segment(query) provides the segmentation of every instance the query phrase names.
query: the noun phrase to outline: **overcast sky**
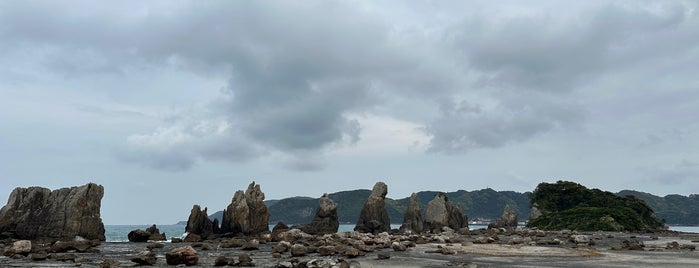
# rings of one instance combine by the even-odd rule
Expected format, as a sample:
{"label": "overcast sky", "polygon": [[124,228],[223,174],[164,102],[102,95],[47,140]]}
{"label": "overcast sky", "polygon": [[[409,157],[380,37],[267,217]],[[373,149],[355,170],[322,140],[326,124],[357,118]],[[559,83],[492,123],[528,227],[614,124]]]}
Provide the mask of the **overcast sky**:
{"label": "overcast sky", "polygon": [[389,197],[401,198],[422,190],[454,191],[483,189],[532,191],[540,181],[570,180],[608,191],[632,189],[658,194],[699,194],[699,13],[697,1],[455,1],[59,1],[0,1],[0,199],[3,204],[14,187],[41,186],[54,189],[93,182],[106,186],[101,211],[105,224],[168,224],[186,219],[193,204],[208,206],[210,213],[227,207],[235,191],[244,188],[253,180],[260,184],[268,200],[300,195],[318,197],[324,193],[371,187],[377,180],[388,183]]}

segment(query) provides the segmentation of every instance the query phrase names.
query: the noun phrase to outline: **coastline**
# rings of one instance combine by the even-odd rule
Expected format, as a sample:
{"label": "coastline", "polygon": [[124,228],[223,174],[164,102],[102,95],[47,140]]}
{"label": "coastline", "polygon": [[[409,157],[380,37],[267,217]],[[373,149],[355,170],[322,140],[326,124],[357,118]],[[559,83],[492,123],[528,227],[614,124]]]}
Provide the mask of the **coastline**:
{"label": "coastline", "polygon": [[[152,249],[157,258],[156,267],[167,267],[164,254],[172,249],[183,246],[193,246],[198,252],[199,260],[197,267],[213,266],[217,258],[221,256],[236,258],[242,253],[247,254],[257,267],[284,267],[288,264],[303,262],[322,265],[307,267],[332,267],[332,263],[338,264],[343,259],[353,267],[556,267],[690,267],[699,265],[699,252],[692,249],[699,245],[699,234],[668,231],[656,233],[544,231],[519,229],[510,233],[494,230],[473,230],[461,235],[449,230],[439,234],[428,234],[409,236],[398,234],[388,236],[391,241],[413,242],[412,246],[403,251],[396,251],[389,246],[368,247],[364,256],[351,257],[338,254],[325,256],[318,253],[313,241],[320,241],[329,237],[346,238],[352,241],[373,241],[369,244],[378,243],[380,235],[361,234],[354,232],[315,237],[304,241],[311,252],[302,256],[291,256],[289,252],[282,253],[280,258],[273,258],[274,246],[279,243],[260,240],[259,249],[249,250],[222,247],[227,239],[188,243],[162,243],[162,248]],[[77,265],[84,267],[99,267],[106,260],[116,260],[120,267],[139,266],[129,260],[152,243],[105,242],[97,247],[100,253],[73,253],[82,258],[79,263],[52,260],[34,261],[30,258],[16,259],[0,256],[0,267],[73,267]],[[634,250],[618,247],[631,240],[639,246]],[[684,248],[670,249],[666,247],[674,242]],[[493,239],[489,242],[482,243],[483,238]],[[589,241],[576,241],[583,238]]]}

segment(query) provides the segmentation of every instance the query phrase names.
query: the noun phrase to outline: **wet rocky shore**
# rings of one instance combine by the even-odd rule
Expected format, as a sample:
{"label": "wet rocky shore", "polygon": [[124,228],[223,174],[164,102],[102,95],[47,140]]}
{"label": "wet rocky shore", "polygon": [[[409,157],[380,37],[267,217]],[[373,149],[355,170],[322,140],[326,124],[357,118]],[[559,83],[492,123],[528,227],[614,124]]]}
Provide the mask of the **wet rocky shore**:
{"label": "wet rocky shore", "polygon": [[181,262],[180,266],[192,265],[202,267],[223,266],[288,267],[652,267],[696,267],[699,263],[699,254],[695,250],[699,242],[699,234],[668,231],[649,233],[547,231],[532,229],[520,229],[509,231],[504,229],[456,230],[445,227],[441,233],[405,234],[383,232],[376,234],[353,232],[318,235],[309,235],[296,228],[257,236],[222,238],[192,242],[171,241],[138,243],[134,242],[116,243],[103,242],[88,248],[75,248],[56,253],[49,253],[52,246],[32,245],[30,252],[8,254],[14,242],[5,240],[0,245],[4,254],[0,259],[0,267],[131,267],[143,265],[167,266],[173,251],[185,248],[194,256],[186,256],[190,262]]}

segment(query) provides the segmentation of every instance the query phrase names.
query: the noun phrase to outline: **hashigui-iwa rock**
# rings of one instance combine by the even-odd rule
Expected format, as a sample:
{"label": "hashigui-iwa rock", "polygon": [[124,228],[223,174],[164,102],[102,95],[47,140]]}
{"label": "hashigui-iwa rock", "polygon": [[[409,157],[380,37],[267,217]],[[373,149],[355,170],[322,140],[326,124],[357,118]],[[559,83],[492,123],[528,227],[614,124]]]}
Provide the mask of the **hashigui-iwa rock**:
{"label": "hashigui-iwa rock", "polygon": [[91,183],[82,186],[52,190],[40,187],[15,188],[10,195],[8,202],[0,211],[0,233],[10,234],[16,238],[25,239],[61,239],[70,240],[78,236],[89,239],[105,240],[105,230],[100,215],[101,200],[104,194],[103,186]]}
{"label": "hashigui-iwa rock", "polygon": [[412,193],[410,198],[410,202],[408,207],[404,215],[404,220],[400,230],[405,233],[419,233],[423,231],[423,219],[420,210],[418,199],[416,193]]}
{"label": "hashigui-iwa rock", "polygon": [[390,220],[385,205],[385,197],[387,193],[387,185],[382,182],[377,182],[363,207],[357,223],[354,229],[356,231],[366,233],[377,233],[390,231]]}
{"label": "hashigui-iwa rock", "polygon": [[488,225],[488,229],[497,228],[503,228],[509,231],[516,230],[518,222],[517,221],[517,215],[516,211],[512,209],[509,205],[506,205],[503,212],[502,216],[494,222]]}
{"label": "hashigui-iwa rock", "polygon": [[433,231],[436,230],[440,230],[444,227],[449,227],[455,230],[458,230],[465,227],[468,227],[468,221],[467,217],[460,206],[456,205],[457,206],[452,205],[445,194],[440,192],[428,203],[425,214],[425,229]]}
{"label": "hashigui-iwa rock", "polygon": [[213,224],[208,215],[207,208],[201,209],[200,205],[194,205],[191,211],[184,231],[191,234],[195,234],[205,239],[212,235],[214,229]]}
{"label": "hashigui-iwa rock", "polygon": [[241,233],[245,235],[257,235],[265,232],[269,232],[269,218],[270,214],[268,209],[264,202],[265,196],[258,185],[253,181],[245,192],[239,190],[235,193],[231,203],[224,211],[221,226],[221,233],[237,234]]}
{"label": "hashigui-iwa rock", "polygon": [[314,235],[318,235],[336,233],[339,227],[339,222],[337,212],[337,204],[333,200],[329,198],[327,194],[324,194],[320,199],[318,208],[317,208],[315,217],[311,223],[302,225],[300,229],[306,233]]}

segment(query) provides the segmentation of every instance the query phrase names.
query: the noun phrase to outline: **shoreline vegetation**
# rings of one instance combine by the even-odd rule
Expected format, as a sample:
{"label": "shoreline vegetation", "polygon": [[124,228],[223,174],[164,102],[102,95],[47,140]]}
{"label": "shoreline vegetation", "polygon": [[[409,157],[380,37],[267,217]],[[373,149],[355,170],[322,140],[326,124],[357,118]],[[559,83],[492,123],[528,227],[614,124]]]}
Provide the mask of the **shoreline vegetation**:
{"label": "shoreline vegetation", "polygon": [[[323,195],[317,203],[314,216],[308,223],[289,226],[280,221],[270,230],[270,209],[266,206],[260,186],[252,182],[246,191],[237,191],[221,220],[210,218],[207,209],[194,204],[186,225],[184,238],[173,237],[165,244],[166,236],[154,224],[144,230],[131,230],[128,235],[129,243],[104,242],[104,225],[93,223],[94,216],[99,217],[102,187],[94,184],[51,191],[40,187],[15,189],[0,214],[0,267],[69,267],[73,266],[98,267],[124,267],[141,265],[168,266],[173,265],[287,267],[492,267],[596,267],[613,265],[617,267],[687,267],[699,264],[696,248],[699,243],[699,234],[670,231],[643,199],[588,188],[573,182],[559,181],[555,183],[542,183],[531,193],[529,217],[521,217],[518,208],[505,203],[502,213],[483,229],[472,230],[464,208],[446,193],[436,193],[425,207],[416,193],[412,195],[405,206],[402,223],[399,228],[391,224],[386,197],[387,186],[379,181],[365,199],[353,232],[339,232],[338,202],[332,199],[333,195]],[[54,230],[61,224],[79,228],[84,215],[90,215],[92,228]],[[521,218],[530,219],[526,226],[519,225]],[[82,238],[81,233],[90,234],[91,238]],[[54,229],[41,228],[37,223]],[[50,200],[64,200],[59,203]]]}

